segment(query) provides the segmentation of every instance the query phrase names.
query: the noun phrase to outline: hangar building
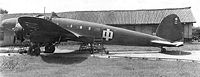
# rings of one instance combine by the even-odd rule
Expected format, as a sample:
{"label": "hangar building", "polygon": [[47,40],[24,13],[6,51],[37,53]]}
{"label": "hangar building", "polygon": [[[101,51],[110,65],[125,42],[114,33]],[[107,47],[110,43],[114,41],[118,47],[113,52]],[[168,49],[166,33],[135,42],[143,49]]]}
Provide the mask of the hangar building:
{"label": "hangar building", "polygon": [[[151,34],[153,35],[156,31],[157,27],[164,17],[170,14],[177,14],[179,17],[183,25],[184,31],[183,30],[184,34],[184,41],[191,41],[192,37],[192,29],[193,23],[195,23],[196,22],[191,10],[191,7],[187,7],[183,8],[176,8],[158,9],[151,9],[133,10],[117,10],[99,11],[79,11],[65,12],[57,13],[58,16],[66,18],[74,19],[92,22],[110,25],[113,26],[120,27],[128,29],[145,33]],[[25,13],[21,14],[13,14],[1,15],[0,18],[1,21],[0,22],[5,19],[22,16],[27,15],[32,16],[40,14],[38,13]],[[9,35],[2,31],[1,30],[0,36],[4,35],[4,39],[6,36],[8,37]],[[13,34],[10,34],[10,37],[5,39],[4,40],[13,40]],[[46,16],[50,16],[49,12]],[[0,38],[1,41],[3,38],[2,39]]]}

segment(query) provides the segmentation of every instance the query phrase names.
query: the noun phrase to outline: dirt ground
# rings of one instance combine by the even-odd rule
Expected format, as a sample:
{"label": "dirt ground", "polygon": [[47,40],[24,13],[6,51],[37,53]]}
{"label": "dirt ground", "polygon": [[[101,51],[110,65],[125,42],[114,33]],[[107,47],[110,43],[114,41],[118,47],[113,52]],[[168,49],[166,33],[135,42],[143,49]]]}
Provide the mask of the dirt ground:
{"label": "dirt ground", "polygon": [[[8,57],[2,56],[0,58],[0,66],[1,64],[0,71],[0,76],[5,77],[199,77],[200,75],[200,63],[185,62],[177,61],[158,61],[142,60],[138,59],[120,58],[99,58],[90,56],[90,54],[86,52],[84,53],[76,53],[72,52],[74,53],[56,54],[41,54],[43,55],[37,57],[33,56],[23,55],[16,55]],[[126,46],[107,46],[109,51],[126,51],[139,50],[141,49],[149,51],[154,50],[159,50],[159,48],[146,47],[142,48]],[[180,50],[189,50],[192,48],[196,48],[196,49],[193,50],[198,50],[197,47],[200,46],[195,44],[196,47],[192,45],[188,45],[184,48],[185,47],[177,49]],[[76,49],[79,47],[77,46],[61,46],[57,48],[64,49]]]}

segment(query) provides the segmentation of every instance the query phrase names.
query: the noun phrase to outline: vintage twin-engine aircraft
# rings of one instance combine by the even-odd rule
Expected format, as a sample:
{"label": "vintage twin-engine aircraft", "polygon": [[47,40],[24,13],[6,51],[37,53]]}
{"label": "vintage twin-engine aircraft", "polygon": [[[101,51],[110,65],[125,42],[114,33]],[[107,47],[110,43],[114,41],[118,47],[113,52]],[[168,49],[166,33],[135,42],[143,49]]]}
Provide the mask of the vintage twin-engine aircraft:
{"label": "vintage twin-engine aircraft", "polygon": [[[179,41],[181,40],[183,36],[183,32],[182,31],[183,27],[178,16],[174,14],[169,14],[171,15],[166,16],[161,22],[156,31],[156,35],[151,35],[143,33],[125,29],[111,26],[107,25],[77,20],[64,18],[56,17],[58,16],[53,16],[49,19],[40,18],[36,17],[21,17],[17,18],[17,24],[14,29],[16,33],[18,39],[20,39],[23,41],[24,37],[30,39],[31,44],[28,51],[28,54],[33,55],[39,55],[41,51],[40,52],[40,47],[45,47],[45,52],[49,53],[53,53],[55,50],[55,45],[60,43],[61,42],[66,42],[69,40],[82,42],[87,43],[93,43],[94,39],[103,39],[103,43],[108,44],[122,45],[137,46],[148,46],[159,47],[161,48],[161,52],[165,52],[167,50],[166,49],[162,47],[176,47],[183,46],[183,42]],[[7,23],[9,22],[8,20]]]}

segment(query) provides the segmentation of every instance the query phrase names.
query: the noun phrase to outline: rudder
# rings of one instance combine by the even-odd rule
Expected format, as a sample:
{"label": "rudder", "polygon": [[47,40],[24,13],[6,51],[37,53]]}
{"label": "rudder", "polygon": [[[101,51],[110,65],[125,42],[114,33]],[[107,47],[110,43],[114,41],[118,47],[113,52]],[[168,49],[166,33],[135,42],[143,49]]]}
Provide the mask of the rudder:
{"label": "rudder", "polygon": [[171,14],[167,16],[166,16],[161,22],[156,31],[156,35],[159,37],[166,39],[172,42],[176,41],[180,41],[183,37],[183,27],[178,16],[175,14]]}

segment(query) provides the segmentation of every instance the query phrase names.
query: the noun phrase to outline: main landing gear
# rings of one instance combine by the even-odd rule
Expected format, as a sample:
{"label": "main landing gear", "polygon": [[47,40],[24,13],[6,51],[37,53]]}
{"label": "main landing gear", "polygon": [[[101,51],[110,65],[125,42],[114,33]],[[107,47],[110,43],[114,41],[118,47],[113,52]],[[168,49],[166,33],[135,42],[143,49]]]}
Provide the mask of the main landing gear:
{"label": "main landing gear", "polygon": [[[39,44],[32,44],[29,48],[27,52],[28,55],[35,56],[39,56],[41,52],[40,47],[42,46]],[[45,44],[45,49],[44,53],[53,53],[55,50],[55,45],[51,44],[47,44],[46,46]]]}

